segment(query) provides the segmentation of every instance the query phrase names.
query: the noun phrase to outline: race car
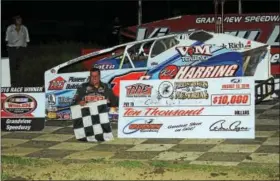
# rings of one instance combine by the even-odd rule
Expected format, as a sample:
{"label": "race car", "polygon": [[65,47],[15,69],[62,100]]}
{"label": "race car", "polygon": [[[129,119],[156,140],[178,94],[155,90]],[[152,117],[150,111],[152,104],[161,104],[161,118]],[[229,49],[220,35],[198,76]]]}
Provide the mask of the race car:
{"label": "race car", "polygon": [[[265,44],[225,34],[217,34],[201,30],[197,31],[191,31],[183,33],[174,34],[132,42],[93,52],[68,61],[45,72],[46,110],[49,119],[68,119],[71,115],[69,107],[72,102],[78,86],[83,83],[88,81],[89,71],[79,72],[59,73],[60,69],[73,65],[79,62],[86,61],[87,68],[94,67],[98,67],[101,71],[101,78],[102,82],[107,83],[112,89],[115,95],[119,97],[120,87],[120,80],[179,79],[212,78],[244,76],[254,76],[256,80],[266,80],[270,78],[269,59],[269,46]],[[115,109],[112,109],[114,118],[116,114]]]}

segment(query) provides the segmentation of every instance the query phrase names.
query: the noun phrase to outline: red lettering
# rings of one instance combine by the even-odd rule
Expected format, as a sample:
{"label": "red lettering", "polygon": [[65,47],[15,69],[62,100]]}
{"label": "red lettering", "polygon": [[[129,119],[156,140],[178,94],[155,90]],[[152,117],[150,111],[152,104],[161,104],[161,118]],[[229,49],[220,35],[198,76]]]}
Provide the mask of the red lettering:
{"label": "red lettering", "polygon": [[125,108],[125,111],[124,116],[139,116],[140,115],[142,111],[136,110],[132,108]]}
{"label": "red lettering", "polygon": [[113,87],[112,89],[113,93],[117,96],[119,96],[120,86],[120,81],[123,80],[138,80],[143,76],[145,75],[145,72],[132,72],[128,73],[124,75],[114,77],[114,78],[111,82],[112,85],[113,83]]}

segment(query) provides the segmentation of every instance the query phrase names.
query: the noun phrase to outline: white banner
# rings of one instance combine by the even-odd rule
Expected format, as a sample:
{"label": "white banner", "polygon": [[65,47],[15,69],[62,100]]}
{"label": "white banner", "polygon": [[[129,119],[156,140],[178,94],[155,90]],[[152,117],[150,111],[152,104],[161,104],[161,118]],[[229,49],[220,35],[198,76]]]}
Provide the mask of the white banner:
{"label": "white banner", "polygon": [[255,106],[254,77],[232,77],[230,78],[195,79],[181,80],[155,80],[121,81],[121,86],[119,110],[118,133],[118,137],[123,138],[222,138],[255,138]]}
{"label": "white banner", "polygon": [[44,129],[45,123],[45,93],[43,87],[1,87],[1,129],[4,131],[40,131]]}

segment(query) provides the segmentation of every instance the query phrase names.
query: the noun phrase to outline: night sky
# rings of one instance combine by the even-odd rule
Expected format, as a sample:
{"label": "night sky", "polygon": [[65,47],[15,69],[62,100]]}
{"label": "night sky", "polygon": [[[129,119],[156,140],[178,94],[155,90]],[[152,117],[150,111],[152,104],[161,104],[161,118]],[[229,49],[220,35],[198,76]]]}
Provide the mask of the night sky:
{"label": "night sky", "polygon": [[[68,40],[85,42],[90,41],[95,38],[91,34],[105,35],[111,26],[112,21],[115,16],[119,17],[124,27],[138,24],[137,23],[137,11],[138,1],[67,1],[44,1],[40,0],[26,1],[21,1],[5,0],[1,2],[1,15],[2,47],[6,45],[3,42],[6,28],[11,22],[11,18],[15,15],[20,14],[23,18],[24,24],[28,27],[31,39],[31,44],[39,44],[41,41],[46,42],[54,40]],[[174,11],[178,11],[182,14],[214,14],[213,0],[201,1],[203,0],[189,1],[185,0],[177,1],[170,0],[160,1],[143,1],[142,5],[143,13],[143,23],[157,20],[172,17]],[[243,13],[256,13],[279,12],[279,0],[269,1],[270,0],[256,1],[248,1],[243,2]],[[237,13],[238,9],[237,1],[230,1],[225,3],[225,13]]]}

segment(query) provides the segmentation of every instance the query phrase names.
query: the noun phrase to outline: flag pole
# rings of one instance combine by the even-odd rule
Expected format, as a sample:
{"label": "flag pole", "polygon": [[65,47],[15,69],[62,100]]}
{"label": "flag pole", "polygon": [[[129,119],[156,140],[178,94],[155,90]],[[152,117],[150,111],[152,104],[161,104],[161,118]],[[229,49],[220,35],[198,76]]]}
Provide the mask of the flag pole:
{"label": "flag pole", "polygon": [[138,27],[140,27],[142,23],[142,0],[138,0]]}

